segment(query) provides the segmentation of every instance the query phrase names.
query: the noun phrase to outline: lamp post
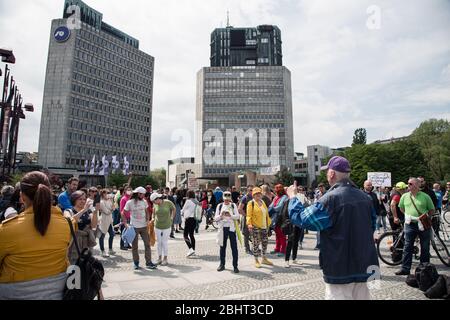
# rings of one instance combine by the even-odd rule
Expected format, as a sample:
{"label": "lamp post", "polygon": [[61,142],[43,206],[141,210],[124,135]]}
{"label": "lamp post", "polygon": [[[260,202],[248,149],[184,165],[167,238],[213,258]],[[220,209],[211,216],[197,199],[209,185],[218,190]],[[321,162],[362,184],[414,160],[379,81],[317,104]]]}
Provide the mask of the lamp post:
{"label": "lamp post", "polygon": [[[19,127],[20,119],[25,119],[25,115],[22,106],[23,100],[12,76],[10,76],[10,69],[6,63],[3,86],[2,97],[0,105],[1,109],[0,122],[1,135],[0,148],[3,154],[2,173],[2,180],[6,180],[5,173],[9,176],[12,168],[13,174],[16,164],[16,158]],[[0,55],[2,58],[2,62],[15,64],[15,57],[12,50],[0,49]],[[34,111],[33,105],[28,103],[29,104],[25,104],[25,111],[30,112]]]}

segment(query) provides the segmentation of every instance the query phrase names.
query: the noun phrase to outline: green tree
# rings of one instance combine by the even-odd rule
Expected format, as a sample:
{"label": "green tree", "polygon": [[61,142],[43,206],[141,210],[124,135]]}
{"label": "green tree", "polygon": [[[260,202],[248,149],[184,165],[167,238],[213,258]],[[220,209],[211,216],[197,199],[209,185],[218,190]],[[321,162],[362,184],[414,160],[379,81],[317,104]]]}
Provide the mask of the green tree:
{"label": "green tree", "polygon": [[367,134],[366,129],[362,128],[357,128],[354,133],[352,146],[355,145],[365,145],[366,143]]}
{"label": "green tree", "polygon": [[431,119],[421,123],[419,127],[412,132],[411,139],[421,147],[422,153],[427,165],[428,173],[428,177],[424,174],[426,178],[436,181],[442,181],[449,175],[450,169],[450,122],[443,119]]}
{"label": "green tree", "polygon": [[124,175],[122,174],[124,173],[118,172],[120,173],[110,174],[108,177],[108,185],[111,186],[116,186],[119,188],[124,185],[128,181],[128,177]]}
{"label": "green tree", "polygon": [[150,172],[150,176],[155,182],[154,181],[155,185],[154,188],[162,188],[166,186],[166,170],[163,168],[158,168],[160,169],[155,169]]}
{"label": "green tree", "polygon": [[282,168],[275,176],[276,185],[277,184],[282,184],[285,186],[289,186],[293,184],[294,182],[294,178],[291,172],[286,169],[288,168]]}

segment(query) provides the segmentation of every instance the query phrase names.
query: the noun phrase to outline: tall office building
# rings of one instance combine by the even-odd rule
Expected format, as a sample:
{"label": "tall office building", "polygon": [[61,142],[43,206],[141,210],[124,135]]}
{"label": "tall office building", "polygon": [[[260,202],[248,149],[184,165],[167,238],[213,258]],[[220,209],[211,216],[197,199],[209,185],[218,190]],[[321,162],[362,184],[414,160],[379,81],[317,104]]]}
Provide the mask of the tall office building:
{"label": "tall office building", "polygon": [[278,27],[270,25],[262,25],[255,28],[235,28],[231,27],[215,29],[211,35],[211,58],[210,56],[211,67],[234,66],[282,66],[282,48],[281,33]]}
{"label": "tall office building", "polygon": [[197,73],[196,144],[196,162],[200,164],[201,178],[226,180],[233,173],[251,170],[258,172],[265,168],[284,167],[292,171],[294,158],[293,143],[293,129],[291,83],[291,72],[282,65],[281,42],[280,30],[275,26],[264,25],[256,28],[236,28],[230,27],[214,30],[211,36],[211,67],[204,67]]}
{"label": "tall office building", "polygon": [[[63,19],[52,20],[44,94],[39,143],[39,162],[46,168],[71,169],[84,170],[85,160],[94,156],[98,159],[104,155],[111,156],[127,157],[130,164],[130,171],[145,176],[150,170],[151,129],[152,113],[154,58],[139,49],[139,41],[102,21],[102,14],[78,0],[65,0]],[[77,9],[82,23],[75,21]]]}

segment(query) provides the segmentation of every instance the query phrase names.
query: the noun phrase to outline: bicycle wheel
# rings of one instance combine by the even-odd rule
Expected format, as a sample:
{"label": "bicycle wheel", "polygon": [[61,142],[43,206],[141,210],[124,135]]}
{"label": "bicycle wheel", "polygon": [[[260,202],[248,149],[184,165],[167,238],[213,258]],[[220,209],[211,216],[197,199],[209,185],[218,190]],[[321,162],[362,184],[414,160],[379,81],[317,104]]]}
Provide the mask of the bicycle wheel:
{"label": "bicycle wheel", "polygon": [[450,267],[450,256],[449,251],[444,242],[440,237],[433,232],[433,238],[431,242],[433,248],[439,258],[443,264],[449,267]]}
{"label": "bicycle wheel", "polygon": [[449,225],[450,225],[450,210],[447,210],[443,212],[442,215],[443,218],[445,222]]}
{"label": "bicycle wheel", "polygon": [[380,259],[386,264],[391,266],[395,266],[401,264],[402,262],[403,248],[404,240],[399,238],[400,233],[396,231],[388,231],[390,232],[383,233],[378,240],[377,245],[377,252]]}
{"label": "bicycle wheel", "polygon": [[439,230],[438,235],[444,242],[448,242],[450,240],[450,236],[448,231],[444,222],[441,222],[439,226]]}
{"label": "bicycle wheel", "polygon": [[216,220],[215,222],[213,218],[211,221],[211,225],[212,225],[214,229],[218,229],[218,226]]}

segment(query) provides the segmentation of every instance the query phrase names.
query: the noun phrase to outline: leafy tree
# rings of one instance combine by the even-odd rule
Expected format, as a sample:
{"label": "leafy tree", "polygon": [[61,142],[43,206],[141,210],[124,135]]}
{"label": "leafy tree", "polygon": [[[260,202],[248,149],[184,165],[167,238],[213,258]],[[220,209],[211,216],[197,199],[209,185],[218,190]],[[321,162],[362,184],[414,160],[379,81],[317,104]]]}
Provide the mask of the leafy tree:
{"label": "leafy tree", "polygon": [[288,168],[282,168],[275,176],[275,183],[278,184],[282,184],[285,186],[289,186],[293,184],[294,180],[294,178],[291,172],[286,169]]}
{"label": "leafy tree", "polygon": [[355,145],[365,145],[366,143],[367,134],[366,129],[362,128],[357,128],[354,133],[352,146]]}
{"label": "leafy tree", "polygon": [[153,188],[161,188],[166,186],[166,170],[163,168],[158,168],[160,169],[155,169],[150,172],[150,176],[153,178],[154,182]]}
{"label": "leafy tree", "polygon": [[427,168],[429,172],[429,178],[435,181],[442,181],[450,173],[450,122],[443,119],[431,119],[421,123],[419,127],[412,132],[411,139],[421,147],[423,156],[427,164]]}
{"label": "leafy tree", "polygon": [[120,173],[110,174],[108,177],[108,185],[111,186],[116,186],[119,188],[124,185],[128,181],[128,177],[124,175],[122,174],[124,173],[118,172]]}

